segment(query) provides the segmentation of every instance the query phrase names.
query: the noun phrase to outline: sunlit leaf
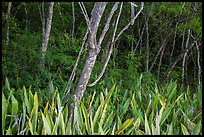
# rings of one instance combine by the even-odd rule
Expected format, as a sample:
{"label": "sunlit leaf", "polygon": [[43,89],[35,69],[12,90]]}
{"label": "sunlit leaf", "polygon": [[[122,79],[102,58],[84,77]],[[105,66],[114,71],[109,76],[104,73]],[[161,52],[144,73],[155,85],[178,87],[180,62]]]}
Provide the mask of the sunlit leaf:
{"label": "sunlit leaf", "polygon": [[193,129],[193,135],[199,135],[200,133],[201,128],[202,124],[201,126],[201,121],[199,121],[195,126]]}
{"label": "sunlit leaf", "polygon": [[181,123],[181,128],[184,135],[190,135],[186,127]]}
{"label": "sunlit leaf", "polygon": [[119,134],[124,130],[129,127],[131,123],[132,123],[134,119],[133,118],[131,119],[127,119],[122,125],[115,133],[115,134]]}

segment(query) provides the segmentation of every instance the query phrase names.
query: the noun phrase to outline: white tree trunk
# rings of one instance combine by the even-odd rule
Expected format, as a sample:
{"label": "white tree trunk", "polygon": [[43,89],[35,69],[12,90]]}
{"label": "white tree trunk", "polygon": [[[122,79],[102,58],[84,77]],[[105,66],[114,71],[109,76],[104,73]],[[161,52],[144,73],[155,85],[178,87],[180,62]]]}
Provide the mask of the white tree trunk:
{"label": "white tree trunk", "polygon": [[50,34],[51,26],[52,22],[53,10],[54,2],[50,2],[49,7],[48,16],[46,24],[46,28],[43,35],[42,44],[42,50],[41,48],[42,54],[41,61],[41,65],[44,66],[45,62],[45,54],[47,50],[47,47]]}

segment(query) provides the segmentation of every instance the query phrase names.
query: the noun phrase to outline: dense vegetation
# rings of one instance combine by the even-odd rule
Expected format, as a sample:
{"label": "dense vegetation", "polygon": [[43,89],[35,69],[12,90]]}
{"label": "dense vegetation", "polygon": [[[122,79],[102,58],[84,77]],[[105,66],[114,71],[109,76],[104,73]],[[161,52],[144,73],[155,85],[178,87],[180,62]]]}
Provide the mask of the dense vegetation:
{"label": "dense vegetation", "polygon": [[[51,29],[46,53],[44,66],[41,65],[42,30],[42,14],[47,18],[50,3],[12,2],[9,12],[9,2],[2,2],[2,134],[138,134],[202,134],[202,84],[201,68],[202,60],[202,28],[201,24],[202,16],[202,10],[201,3],[195,2],[145,2],[144,7],[141,13],[135,21],[122,35],[113,47],[113,52],[104,74],[98,83],[92,87],[87,87],[83,98],[78,105],[73,95],[81,74],[83,67],[88,55],[89,46],[87,41],[79,61],[74,80],[70,82],[69,79],[77,59],[87,27],[86,21],[78,3],[64,2],[55,2],[53,9],[53,13]],[[117,18],[117,13],[111,22],[110,28],[103,42],[92,72],[89,81],[90,84],[97,78],[101,71],[108,55],[110,43],[114,29],[113,25]],[[123,8],[119,22],[117,34],[130,21],[132,13],[131,8],[129,3],[124,3]],[[99,32],[102,32],[103,27],[114,3],[109,2],[106,7],[99,26]],[[77,106],[74,110],[74,120],[72,124],[68,118],[69,105],[72,101],[76,102]],[[90,17],[94,3],[90,2],[84,3],[89,17]],[[66,98],[69,98],[69,102],[65,102],[63,98],[67,85],[71,85],[71,91]],[[139,6],[134,10],[138,12],[140,3],[134,3]]]}

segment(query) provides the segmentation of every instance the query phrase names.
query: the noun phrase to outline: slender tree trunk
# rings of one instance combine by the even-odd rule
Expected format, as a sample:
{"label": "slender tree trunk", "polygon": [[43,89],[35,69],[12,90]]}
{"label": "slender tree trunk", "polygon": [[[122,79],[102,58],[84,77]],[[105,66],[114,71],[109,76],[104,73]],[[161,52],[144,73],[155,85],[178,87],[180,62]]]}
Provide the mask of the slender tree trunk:
{"label": "slender tree trunk", "polygon": [[9,44],[9,36],[10,22],[10,14],[12,3],[13,2],[9,2],[8,4],[7,15],[7,25],[6,38],[6,46],[10,45]]}
{"label": "slender tree trunk", "polygon": [[179,22],[181,14],[182,14],[185,4],[185,1],[182,6],[182,9],[179,14],[179,18],[177,22],[176,22],[174,34],[174,37],[172,49],[170,56],[170,65],[171,63],[171,62],[174,50],[175,46],[176,39],[176,35]]}
{"label": "slender tree trunk", "polygon": [[[184,86],[185,72],[185,64],[186,58],[188,51],[184,53],[182,65],[182,88]],[[188,34],[186,42],[186,47],[185,48],[187,49],[189,44],[190,32],[190,28],[188,31]]]}
{"label": "slender tree trunk", "polygon": [[54,2],[50,2],[49,7],[48,16],[46,24],[46,28],[44,32],[42,43],[42,50],[41,48],[42,52],[41,60],[41,64],[44,68],[45,62],[45,54],[47,50],[47,47],[50,34],[52,21],[53,11]]}
{"label": "slender tree trunk", "polygon": [[[161,45],[157,54],[149,70],[150,73],[151,71],[154,66],[159,55],[161,51],[163,52],[162,49],[164,49],[164,44],[166,43],[166,39],[162,41],[162,45]],[[164,53],[162,53],[162,54],[163,54]]]}
{"label": "slender tree trunk", "polygon": [[146,17],[146,36],[147,34],[146,43],[147,41],[146,46],[146,60],[145,71],[148,72],[149,68],[149,29],[148,31],[149,27],[148,29],[148,23],[149,17]]}
{"label": "slender tree trunk", "polygon": [[75,93],[76,96],[78,101],[80,101],[84,93],[90,77],[90,75],[94,66],[98,52],[99,52],[99,48],[97,44],[96,37],[96,36],[98,29],[100,21],[107,3],[105,2],[96,2],[92,11],[92,16],[90,22],[90,27],[91,31],[89,37],[89,45],[90,47],[88,57],[86,61],[83,69],[78,83],[77,86]]}
{"label": "slender tree trunk", "polygon": [[201,86],[201,73],[202,69],[201,71],[200,60],[200,53],[198,44],[196,42],[197,53],[197,57],[198,71],[198,84],[200,88]]}
{"label": "slender tree trunk", "polygon": [[161,53],[158,67],[157,79],[159,79],[160,73],[160,69],[162,62],[163,54],[166,46],[165,42],[163,45],[164,45]]}
{"label": "slender tree trunk", "polygon": [[[178,62],[179,60],[180,62],[180,60],[184,55],[184,54],[190,50],[194,45],[196,42],[193,42],[195,43],[191,43],[193,44],[187,48],[182,50],[180,54],[176,59],[174,62],[174,63],[171,64],[167,71],[167,75],[163,78],[161,82],[163,83],[169,76],[169,75],[175,66]],[[199,45],[201,45],[200,43]]]}
{"label": "slender tree trunk", "polygon": [[74,39],[74,35],[75,25],[75,13],[74,6],[74,2],[72,2],[72,13],[73,19],[72,32],[72,41]]}
{"label": "slender tree trunk", "polygon": [[27,14],[28,15],[26,2],[23,2],[24,6],[24,8],[26,16],[26,27],[25,25],[27,31],[28,28],[28,20],[27,16],[28,18]]}
{"label": "slender tree trunk", "polygon": [[[90,33],[88,39],[90,49],[89,50],[88,57],[86,61],[83,69],[78,83],[75,92],[74,97],[75,101],[76,99],[79,103],[81,99],[82,98],[87,86],[90,76],[96,60],[98,54],[100,50],[100,48],[97,44],[96,37],[100,21],[106,6],[107,2],[96,2],[93,8],[91,15],[92,15],[90,21],[89,26],[88,26],[90,29]],[[74,102],[70,104],[69,111],[69,120],[71,121],[71,125],[73,125],[73,111],[75,107],[75,102]]]}
{"label": "slender tree trunk", "polygon": [[80,57],[84,48],[85,42],[87,38],[89,30],[88,32],[88,28],[85,35],[86,36],[84,36],[82,45],[77,58],[76,62],[71,74],[69,79],[68,84],[64,92],[65,97],[64,95],[63,98],[67,97],[66,96],[70,91],[71,87],[71,83],[74,79],[75,75],[75,72],[77,68]]}
{"label": "slender tree trunk", "polygon": [[64,29],[64,25],[65,27],[64,23],[64,19],[61,12],[61,7],[60,2],[57,3],[59,7],[59,10],[58,11],[62,22],[62,26],[64,30],[64,33],[66,33],[66,29]]}

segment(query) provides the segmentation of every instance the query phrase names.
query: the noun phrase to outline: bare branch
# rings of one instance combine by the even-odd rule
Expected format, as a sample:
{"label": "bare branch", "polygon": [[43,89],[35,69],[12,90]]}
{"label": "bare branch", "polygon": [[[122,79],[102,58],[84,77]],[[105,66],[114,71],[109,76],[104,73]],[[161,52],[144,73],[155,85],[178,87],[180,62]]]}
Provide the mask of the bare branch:
{"label": "bare branch", "polygon": [[104,73],[108,63],[111,55],[112,53],[114,43],[113,43],[115,38],[115,34],[117,30],[118,26],[117,28],[119,20],[119,19],[121,15],[123,3],[122,1],[120,8],[119,14],[117,18],[117,20],[115,25],[114,34],[113,32],[112,42],[109,53],[108,54],[106,61],[100,74],[96,80],[92,83],[87,86],[91,87],[94,86],[100,79],[102,77]]}
{"label": "bare branch", "polygon": [[76,71],[79,60],[84,47],[86,39],[87,39],[88,33],[88,31],[89,33],[88,28],[83,39],[82,45],[77,58],[75,65],[70,76],[68,84],[64,92],[65,95],[69,93],[71,88],[71,85],[69,85],[71,82],[71,80],[72,82],[75,76],[75,71]]}
{"label": "bare branch", "polygon": [[100,46],[104,38],[106,33],[109,29],[109,25],[115,11],[117,10],[119,2],[116,2],[113,7],[110,13],[104,28],[99,40],[98,45],[99,46]]}
{"label": "bare branch", "polygon": [[84,2],[78,2],[84,16],[86,20],[87,26],[89,30],[90,32],[91,30],[89,26],[89,22],[90,22],[88,15],[86,11],[86,9],[83,3]]}
{"label": "bare branch", "polygon": [[128,29],[128,27],[132,24],[134,24],[135,19],[136,19],[143,9],[144,5],[144,2],[141,2],[141,7],[137,14],[136,15],[132,20],[131,18],[131,22],[128,23],[120,32],[116,38],[114,42],[115,43],[123,32],[127,29]]}

